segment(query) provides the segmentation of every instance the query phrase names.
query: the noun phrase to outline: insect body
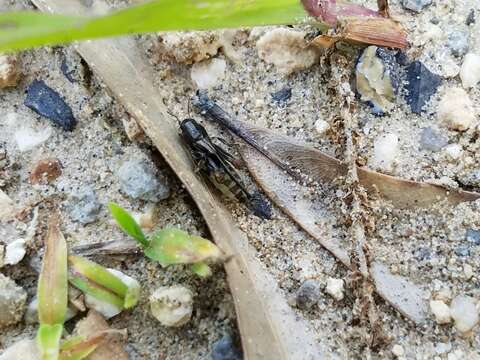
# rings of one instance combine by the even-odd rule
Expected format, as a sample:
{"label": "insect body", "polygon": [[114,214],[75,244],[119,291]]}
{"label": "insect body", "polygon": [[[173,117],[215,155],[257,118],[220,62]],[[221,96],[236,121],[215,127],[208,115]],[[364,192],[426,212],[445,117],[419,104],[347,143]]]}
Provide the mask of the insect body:
{"label": "insect body", "polygon": [[185,119],[180,123],[181,134],[189,149],[198,171],[210,180],[215,187],[228,197],[247,200],[251,197],[245,188],[233,164],[235,160],[233,156],[220,146],[215,144],[207,133],[204,127],[193,119]]}

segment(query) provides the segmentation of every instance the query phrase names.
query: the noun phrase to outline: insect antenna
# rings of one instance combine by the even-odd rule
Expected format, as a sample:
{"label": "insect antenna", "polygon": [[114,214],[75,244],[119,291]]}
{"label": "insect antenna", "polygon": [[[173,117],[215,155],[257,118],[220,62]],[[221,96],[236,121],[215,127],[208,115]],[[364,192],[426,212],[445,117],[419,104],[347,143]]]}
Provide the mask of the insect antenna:
{"label": "insect antenna", "polygon": [[176,118],[177,121],[180,126],[180,122],[181,123],[179,118],[177,117],[179,116],[177,116],[168,110],[167,109],[167,113],[173,117]]}

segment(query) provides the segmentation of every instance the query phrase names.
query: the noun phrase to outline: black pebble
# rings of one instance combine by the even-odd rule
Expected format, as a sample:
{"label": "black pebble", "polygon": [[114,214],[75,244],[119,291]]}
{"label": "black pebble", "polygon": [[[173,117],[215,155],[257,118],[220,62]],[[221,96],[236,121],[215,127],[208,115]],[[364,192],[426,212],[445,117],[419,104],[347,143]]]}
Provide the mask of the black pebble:
{"label": "black pebble", "polygon": [[291,98],[292,94],[292,90],[290,87],[286,87],[276,92],[271,93],[272,98],[275,102],[280,103],[286,102],[287,101]]}
{"label": "black pebble", "polygon": [[430,99],[442,82],[440,76],[431,72],[419,61],[413,61],[407,68],[407,79],[408,83],[406,87],[408,91],[407,98],[407,102],[410,106],[413,113],[420,114],[425,105]]}
{"label": "black pebble", "polygon": [[213,348],[212,351],[211,356],[213,360],[242,360],[243,356],[241,352],[234,342],[231,336],[227,334],[213,344]]}
{"label": "black pebble", "polygon": [[77,122],[73,115],[71,108],[67,105],[61,96],[54,90],[49,87],[41,80],[34,80],[27,89],[27,95],[24,102],[24,105],[41,115],[49,119],[67,131],[71,131],[76,127]]}
{"label": "black pebble", "polygon": [[263,219],[267,220],[271,219],[272,215],[272,209],[270,204],[260,192],[256,191],[252,196],[250,200],[251,201],[251,205],[254,215],[255,215]]}
{"label": "black pebble", "polygon": [[466,232],[466,239],[467,241],[476,245],[480,245],[480,230],[468,229]]}
{"label": "black pebble", "polygon": [[465,24],[468,26],[475,23],[475,13],[474,9],[471,9],[466,19]]}

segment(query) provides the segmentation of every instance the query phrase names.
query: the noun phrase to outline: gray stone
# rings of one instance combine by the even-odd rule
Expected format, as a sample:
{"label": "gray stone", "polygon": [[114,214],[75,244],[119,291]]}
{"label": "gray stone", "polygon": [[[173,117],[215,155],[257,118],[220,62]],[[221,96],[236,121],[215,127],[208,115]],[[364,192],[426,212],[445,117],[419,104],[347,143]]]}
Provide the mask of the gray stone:
{"label": "gray stone", "polygon": [[92,222],[96,220],[101,208],[101,205],[98,201],[95,193],[92,188],[87,186],[88,187],[81,188],[77,193],[72,195],[71,198],[69,207],[70,209],[70,215],[73,221],[79,222],[83,224],[87,224]]}
{"label": "gray stone", "polygon": [[454,249],[454,253],[458,256],[461,257],[466,257],[470,255],[470,247],[467,245],[459,245]]}
{"label": "gray stone", "polygon": [[401,2],[404,8],[417,12],[419,12],[423,10],[423,8],[431,4],[433,0],[402,0]]}
{"label": "gray stone", "polygon": [[423,129],[420,139],[420,149],[427,150],[435,152],[439,151],[448,144],[448,138],[435,130],[429,127]]}
{"label": "gray stone", "polygon": [[214,343],[211,354],[212,360],[240,360],[244,358],[241,351],[235,344],[232,338],[228,333],[220,339]]}
{"label": "gray stone", "polygon": [[313,307],[318,301],[321,293],[320,289],[320,285],[317,281],[313,280],[307,280],[301,284],[295,295],[296,304],[298,308],[304,309],[308,309]]}
{"label": "gray stone", "polygon": [[474,245],[480,245],[480,230],[468,229],[467,228],[466,235],[466,240]]}
{"label": "gray stone", "polygon": [[18,323],[22,318],[25,312],[27,295],[24,289],[16,285],[14,281],[0,273],[0,328]]}
{"label": "gray stone", "polygon": [[480,169],[475,169],[461,178],[462,179],[459,179],[462,184],[471,187],[480,187]]}
{"label": "gray stone", "polygon": [[142,159],[133,159],[123,163],[119,169],[117,175],[120,181],[121,190],[127,195],[135,199],[143,199],[141,200],[156,202],[168,198],[170,195],[170,188],[165,178],[156,176],[156,169],[152,166]]}
{"label": "gray stone", "polygon": [[457,57],[461,57],[467,53],[469,48],[468,39],[469,41],[469,35],[467,32],[456,30],[449,33],[448,38],[447,44],[451,51],[453,55]]}

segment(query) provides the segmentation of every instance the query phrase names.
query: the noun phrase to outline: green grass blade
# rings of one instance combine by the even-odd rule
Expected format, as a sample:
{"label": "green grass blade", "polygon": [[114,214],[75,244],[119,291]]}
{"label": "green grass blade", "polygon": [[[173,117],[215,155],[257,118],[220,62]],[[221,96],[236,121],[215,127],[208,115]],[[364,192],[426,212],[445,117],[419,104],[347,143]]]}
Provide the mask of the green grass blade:
{"label": "green grass blade", "polygon": [[59,44],[77,40],[88,39],[137,33],[178,30],[200,30],[222,28],[244,27],[262,25],[292,24],[301,21],[306,15],[299,0],[155,0],[150,2],[115,12],[109,15],[98,17],[85,17],[43,14],[31,12],[15,12],[0,14],[0,52],[18,50],[38,46]]}
{"label": "green grass blade", "polygon": [[70,283],[84,293],[91,296],[96,299],[115,306],[120,309],[123,309],[124,303],[123,299],[122,299],[113,293],[95,284],[89,282],[85,280],[80,277],[72,275],[69,279]]}
{"label": "green grass blade", "polygon": [[94,262],[79,256],[73,256],[73,255],[68,258],[71,266],[76,273],[78,273],[97,284],[111,291],[120,297],[124,298],[127,294],[128,290],[128,286],[122,282],[119,278],[110,272],[104,267]]}
{"label": "green grass blade", "polygon": [[138,224],[128,212],[124,209],[118,205],[114,203],[110,203],[109,208],[112,215],[118,224],[124,232],[131,236],[135,239],[144,247],[148,246],[149,242]]}
{"label": "green grass blade", "polygon": [[[37,335],[37,340],[41,353],[41,360],[56,360],[59,358],[60,344],[60,339],[62,335],[63,329],[63,324],[41,324],[38,330]],[[19,354],[19,358],[21,356],[27,354]]]}

